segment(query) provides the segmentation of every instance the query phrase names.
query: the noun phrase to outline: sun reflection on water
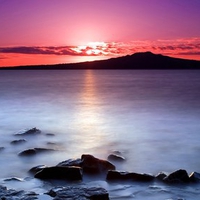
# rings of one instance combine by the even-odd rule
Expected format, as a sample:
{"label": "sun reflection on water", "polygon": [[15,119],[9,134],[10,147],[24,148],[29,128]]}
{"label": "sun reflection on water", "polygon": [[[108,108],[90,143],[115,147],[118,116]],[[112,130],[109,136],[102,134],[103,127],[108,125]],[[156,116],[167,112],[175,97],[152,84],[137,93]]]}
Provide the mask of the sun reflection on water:
{"label": "sun reflection on water", "polygon": [[89,153],[93,152],[97,148],[105,141],[105,135],[102,130],[104,128],[102,128],[104,123],[103,116],[103,110],[102,103],[99,96],[98,89],[95,84],[96,80],[95,79],[94,72],[90,70],[86,70],[84,74],[84,79],[82,93],[81,91],[80,98],[78,108],[77,107],[76,125],[79,126],[79,131],[76,135],[74,139],[81,144],[81,150],[86,153],[86,152]]}

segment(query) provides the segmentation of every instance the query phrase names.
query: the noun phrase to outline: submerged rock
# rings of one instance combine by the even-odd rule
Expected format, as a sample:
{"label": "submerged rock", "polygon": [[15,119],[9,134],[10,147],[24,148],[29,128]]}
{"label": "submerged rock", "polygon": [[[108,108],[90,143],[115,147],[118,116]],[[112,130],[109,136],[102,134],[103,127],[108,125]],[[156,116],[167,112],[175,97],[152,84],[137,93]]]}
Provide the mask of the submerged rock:
{"label": "submerged rock", "polygon": [[104,172],[110,170],[115,170],[115,166],[113,164],[106,160],[99,159],[91,155],[87,154],[83,154],[81,157],[82,162],[81,165],[81,166],[83,170],[83,172],[90,173],[99,173]]}
{"label": "submerged rock", "polygon": [[54,151],[54,149],[40,148],[31,148],[33,149],[28,149],[20,152],[18,155],[21,156],[30,156],[38,154],[36,153],[41,153],[45,152]]}
{"label": "submerged rock", "polygon": [[32,167],[29,171],[30,173],[35,174],[48,166],[44,165],[37,165],[39,166]]}
{"label": "submerged rock", "polygon": [[24,139],[18,139],[20,140],[15,140],[11,141],[11,144],[15,145],[25,143],[27,141]]}
{"label": "submerged rock", "polygon": [[164,181],[162,180],[168,176],[163,172],[161,172],[157,174],[155,178],[161,181]]}
{"label": "submerged rock", "polygon": [[15,136],[19,136],[32,135],[40,134],[41,132],[41,130],[40,130],[35,127],[27,130],[25,130],[15,134]]}
{"label": "submerged rock", "polygon": [[35,178],[44,179],[55,179],[72,180],[82,180],[82,175],[81,168],[79,167],[67,167],[56,166],[52,167],[48,167],[44,168],[40,171],[35,174]]}
{"label": "submerged rock", "polygon": [[110,170],[107,175],[106,179],[109,180],[122,180],[139,181],[144,182],[153,181],[155,177],[149,174],[144,174],[129,172],[122,171]]}
{"label": "submerged rock", "polygon": [[192,172],[189,176],[190,181],[193,182],[200,182],[200,173],[194,172]]}
{"label": "submerged rock", "polygon": [[191,180],[190,179],[186,170],[181,169],[179,170],[178,170],[174,172],[173,172],[164,178],[163,181],[169,183],[187,183]]}
{"label": "submerged rock", "polygon": [[1,200],[20,200],[18,199],[25,200],[33,200],[38,199],[38,194],[37,194],[34,192],[26,192],[22,190],[18,191],[12,189],[8,189],[5,187],[0,185],[0,194]]}
{"label": "submerged rock", "polygon": [[69,159],[61,162],[56,165],[58,166],[74,166],[81,167],[82,165],[82,161],[79,157],[78,159]]}
{"label": "submerged rock", "polygon": [[125,161],[125,158],[123,156],[116,154],[111,154],[108,156],[108,160],[115,161]]}
{"label": "submerged rock", "polygon": [[89,200],[87,199],[94,200],[109,200],[109,195],[107,191],[103,188],[99,187],[73,187],[70,186],[66,187],[59,187],[51,189],[47,194],[54,198],[52,199],[56,200],[65,199],[78,200],[76,199],[85,200]]}

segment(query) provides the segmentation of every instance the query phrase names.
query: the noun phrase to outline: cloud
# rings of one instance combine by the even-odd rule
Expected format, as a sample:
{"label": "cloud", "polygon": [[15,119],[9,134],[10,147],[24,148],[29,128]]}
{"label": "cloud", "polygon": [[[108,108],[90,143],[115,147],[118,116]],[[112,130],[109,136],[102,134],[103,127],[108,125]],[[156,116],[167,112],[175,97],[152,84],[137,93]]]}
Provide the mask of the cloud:
{"label": "cloud", "polygon": [[141,41],[133,41],[125,43],[123,42],[96,42],[90,43],[86,45],[74,46],[30,46],[8,47],[0,47],[0,54],[7,54],[11,53],[20,54],[29,54],[52,55],[58,55],[63,56],[61,55],[80,56],[110,56],[108,57],[117,56],[128,55],[138,52],[151,51],[155,53],[170,55],[199,55],[200,49],[200,38],[182,38],[175,40],[159,40],[151,41],[147,40]]}

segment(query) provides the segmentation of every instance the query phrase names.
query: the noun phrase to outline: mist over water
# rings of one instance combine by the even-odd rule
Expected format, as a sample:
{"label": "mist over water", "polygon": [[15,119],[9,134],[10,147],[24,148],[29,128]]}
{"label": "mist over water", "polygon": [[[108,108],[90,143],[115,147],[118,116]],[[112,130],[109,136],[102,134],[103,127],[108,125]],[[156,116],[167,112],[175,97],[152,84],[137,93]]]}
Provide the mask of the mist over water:
{"label": "mist over water", "polygon": [[[41,164],[54,165],[63,160],[80,157],[85,152],[104,159],[114,150],[120,151],[126,159],[126,162],[117,165],[117,169],[156,174],[161,171],[169,172],[182,168],[189,172],[200,171],[200,160],[198,159],[200,150],[199,144],[200,134],[200,106],[199,102],[200,96],[200,71],[187,71],[135,70],[131,71],[119,70],[91,70],[67,71],[0,71],[0,147],[5,147],[0,153],[1,172],[0,178],[6,178],[11,176],[26,177],[29,169],[34,166]],[[12,140],[20,139],[13,135],[23,129],[35,127],[41,129],[43,135],[24,137],[28,142],[18,145],[9,144]],[[23,150],[37,147],[52,148],[57,151],[26,158],[19,157],[18,153]],[[53,133],[55,136],[47,136],[46,133]]]}

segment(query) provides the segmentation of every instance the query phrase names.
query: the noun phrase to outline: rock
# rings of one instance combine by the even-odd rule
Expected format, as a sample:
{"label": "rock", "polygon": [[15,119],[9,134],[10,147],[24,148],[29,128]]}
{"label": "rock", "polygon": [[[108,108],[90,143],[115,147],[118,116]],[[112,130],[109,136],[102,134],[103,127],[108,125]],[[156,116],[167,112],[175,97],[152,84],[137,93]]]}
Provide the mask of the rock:
{"label": "rock", "polygon": [[12,181],[23,182],[24,180],[20,178],[16,177],[10,177],[12,178],[7,178],[3,180],[6,181]]}
{"label": "rock", "polygon": [[0,151],[4,150],[6,148],[4,147],[0,147]]}
{"label": "rock", "polygon": [[159,180],[163,181],[164,178],[168,176],[163,172],[161,172],[157,174],[155,178]]}
{"label": "rock", "polygon": [[34,149],[28,149],[26,150],[25,150],[19,153],[18,155],[21,156],[31,156],[36,154],[36,150]]}
{"label": "rock", "polygon": [[33,174],[35,174],[48,166],[44,165],[39,165],[37,166],[36,166],[30,169],[29,172]]}
{"label": "rock", "polygon": [[22,190],[18,191],[12,189],[8,189],[5,187],[0,185],[0,196],[1,200],[20,200],[18,199],[25,200],[33,200],[38,199],[38,194],[37,194],[34,192],[26,192]]}
{"label": "rock", "polygon": [[115,161],[125,161],[125,158],[123,156],[116,154],[111,154],[108,156],[108,160]]}
{"label": "rock", "polygon": [[26,130],[20,132],[15,134],[15,136],[21,136],[32,135],[36,135],[41,133],[41,130],[40,130],[35,127],[34,128]]}
{"label": "rock", "polygon": [[151,175],[147,174],[143,174],[130,172],[119,171],[113,170],[109,170],[106,178],[108,180],[126,180],[137,181],[146,182],[154,180],[155,177]]}
{"label": "rock", "polygon": [[31,148],[33,149],[28,149],[20,152],[18,155],[21,156],[30,156],[38,154],[36,153],[41,153],[45,152],[54,151],[54,149],[39,148]]}
{"label": "rock", "polygon": [[52,197],[54,197],[53,200],[69,199],[74,200],[80,199],[81,200],[89,200],[87,199],[96,200],[109,200],[109,195],[107,191],[103,188],[99,187],[75,187],[69,186],[67,187],[58,187],[50,190],[47,194],[48,194]]}
{"label": "rock", "polygon": [[69,159],[61,162],[56,165],[58,166],[74,166],[81,167],[82,165],[82,161],[79,157],[78,159]]}
{"label": "rock", "polygon": [[88,173],[99,173],[104,172],[110,170],[115,170],[115,166],[113,164],[106,160],[99,159],[93,156],[88,154],[85,154],[81,156],[82,163],[81,166],[83,170],[83,172]]}
{"label": "rock", "polygon": [[200,182],[200,173],[194,172],[192,172],[189,176],[190,181],[193,182]]}
{"label": "rock", "polygon": [[174,172],[173,172],[164,178],[163,181],[169,183],[188,183],[190,180],[188,174],[186,170],[181,169],[179,170],[178,170]]}
{"label": "rock", "polygon": [[73,180],[82,180],[82,175],[81,168],[79,167],[67,167],[55,166],[53,167],[47,167],[43,169],[35,174],[35,178],[44,179],[56,179]]}
{"label": "rock", "polygon": [[27,142],[26,141],[25,139],[18,139],[20,140],[15,140],[11,141],[11,144],[15,145],[23,143]]}

